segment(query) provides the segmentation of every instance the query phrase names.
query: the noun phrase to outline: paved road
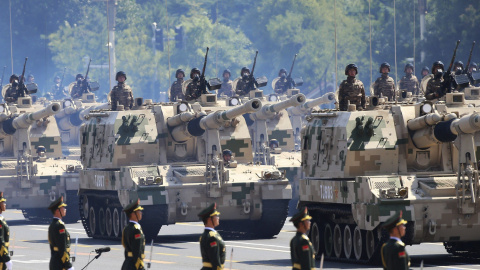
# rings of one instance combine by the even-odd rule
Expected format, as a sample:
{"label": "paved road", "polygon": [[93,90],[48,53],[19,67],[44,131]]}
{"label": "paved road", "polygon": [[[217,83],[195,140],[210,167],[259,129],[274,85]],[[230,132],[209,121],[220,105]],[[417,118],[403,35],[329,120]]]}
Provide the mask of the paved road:
{"label": "paved road", "polygon": [[[268,270],[273,269],[291,269],[289,250],[289,242],[294,233],[294,226],[288,223],[276,238],[267,240],[226,241],[227,247],[227,256],[226,269],[256,269]],[[155,242],[153,249],[152,269],[200,269],[201,263],[198,239],[203,227],[201,223],[183,223],[163,227]],[[12,243],[14,252],[13,261],[15,270],[30,269],[48,269],[49,251],[47,237],[48,225],[37,225],[26,222],[20,211],[9,210],[4,214],[11,228],[11,235],[16,238]],[[120,269],[123,259],[123,248],[120,242],[90,239],[86,235],[80,222],[76,224],[66,224],[74,243],[76,237],[78,237],[77,258],[74,264],[76,270],[82,269],[95,254],[94,249],[109,246],[112,250],[91,263],[88,269]],[[423,258],[425,269],[480,269],[480,260],[467,259],[451,256],[444,249],[442,244],[423,244],[406,248],[412,256],[412,268],[419,269],[420,262]],[[382,269],[378,267],[333,262],[325,262],[324,269]],[[147,261],[150,254],[150,247],[147,247]],[[233,248],[233,261],[230,261]],[[72,255],[75,248],[72,247]]]}

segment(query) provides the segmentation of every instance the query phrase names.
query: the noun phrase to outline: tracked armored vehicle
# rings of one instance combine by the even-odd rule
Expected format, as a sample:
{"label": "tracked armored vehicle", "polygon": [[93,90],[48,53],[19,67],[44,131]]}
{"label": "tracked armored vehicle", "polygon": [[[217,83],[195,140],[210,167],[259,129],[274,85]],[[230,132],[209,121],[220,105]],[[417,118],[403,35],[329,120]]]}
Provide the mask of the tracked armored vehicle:
{"label": "tracked armored vehicle", "polygon": [[[404,242],[411,245],[427,242],[443,242],[447,251],[459,255],[476,254],[480,245],[480,237],[477,232],[480,226],[479,199],[478,158],[476,154],[479,144],[476,138],[480,129],[480,115],[463,103],[462,93],[446,95],[447,102],[434,105],[428,102],[415,104],[383,105],[359,112],[350,106],[350,111],[323,112],[312,114],[302,132],[302,167],[305,177],[300,180],[300,197],[299,206],[307,206],[313,217],[310,236],[317,254],[325,254],[327,259],[357,262],[371,262],[377,259],[383,241],[387,240],[388,236],[381,226],[394,212],[403,211],[403,218],[408,221]],[[460,99],[462,103],[455,104]]]}
{"label": "tracked armored vehicle", "polygon": [[84,167],[80,174],[80,187],[79,191],[82,222],[89,237],[108,239],[120,239],[123,226],[128,222],[121,208],[139,197],[144,210],[144,214],[141,224],[146,237],[151,239],[156,237],[162,225],[198,221],[197,213],[212,202],[216,202],[218,210],[222,212],[221,230],[231,233],[236,233],[252,237],[270,237],[279,233],[287,216],[288,204],[291,197],[291,189],[288,181],[282,173],[273,166],[264,166],[253,164],[251,153],[246,152],[245,156],[237,158],[235,162],[225,160],[221,157],[223,140],[228,147],[230,141],[238,146],[251,148],[251,139],[241,114],[258,111],[261,107],[261,101],[252,100],[242,105],[225,110],[203,108],[200,104],[183,102],[172,104],[146,104],[133,110],[122,111],[120,106],[119,111],[92,111],[86,116],[88,120],[81,130],[81,161]]}
{"label": "tracked armored vehicle", "polygon": [[56,103],[47,104],[43,107],[38,105],[32,106],[31,97],[20,97],[17,104],[0,104],[0,120],[1,124],[0,135],[0,187],[9,203],[9,208],[21,209],[26,219],[38,222],[44,222],[51,219],[51,213],[47,208],[52,201],[63,195],[72,208],[65,220],[67,222],[75,222],[80,218],[77,210],[78,172],[80,165],[79,161],[60,158],[62,154],[59,133],[53,115],[60,111],[60,105]]}

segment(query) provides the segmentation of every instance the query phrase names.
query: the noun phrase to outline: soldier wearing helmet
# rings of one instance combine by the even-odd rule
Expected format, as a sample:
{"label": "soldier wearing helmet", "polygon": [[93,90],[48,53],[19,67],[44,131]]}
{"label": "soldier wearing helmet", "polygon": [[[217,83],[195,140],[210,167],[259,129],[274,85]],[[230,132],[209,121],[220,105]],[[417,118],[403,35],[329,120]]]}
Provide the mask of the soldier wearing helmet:
{"label": "soldier wearing helmet", "polygon": [[455,61],[452,73],[452,75],[458,75],[462,73],[464,68],[464,65],[462,61]]}
{"label": "soldier wearing helmet", "polygon": [[430,73],[430,69],[426,66],[424,66],[421,71],[422,79]]}
{"label": "soldier wearing helmet", "polygon": [[228,97],[231,97],[235,95],[235,91],[233,91],[233,84],[231,79],[230,81],[231,73],[229,69],[225,69],[222,74],[223,80],[221,87],[218,92],[218,96],[224,95]]}
{"label": "soldier wearing helmet", "polygon": [[374,95],[379,96],[387,97],[389,101],[391,101],[395,100],[395,83],[393,79],[394,78],[389,77],[390,68],[390,64],[389,63],[385,62],[381,64],[379,72],[382,74],[375,82],[373,87],[374,91]]}
{"label": "soldier wearing helmet", "polygon": [[16,89],[18,88],[19,84],[19,76],[15,74],[11,74],[9,81],[11,83],[5,86],[6,87],[7,87],[5,94],[4,100],[7,102],[16,102],[17,100]]}
{"label": "soldier wearing helmet", "polygon": [[193,79],[192,80],[187,86],[185,96],[185,100],[190,101],[197,99],[203,94],[207,94],[209,93],[206,89],[206,83],[204,78],[201,78],[201,73],[199,69],[197,68],[193,68],[190,73],[190,79]]}
{"label": "soldier wearing helmet", "polygon": [[127,110],[132,109],[134,101],[133,93],[131,87],[126,84],[125,82],[127,79],[126,73],[122,71],[118,71],[116,75],[116,81],[119,83],[115,86],[114,86],[111,92],[111,110],[117,110],[117,105],[123,105],[124,109]]}
{"label": "soldier wearing helmet", "polygon": [[185,73],[182,69],[177,69],[175,76],[177,80],[172,83],[170,90],[170,100],[171,102],[175,102],[178,100],[183,100],[186,98],[185,97],[182,90],[182,85],[184,81]]}
{"label": "soldier wearing helmet", "polygon": [[348,64],[345,69],[345,75],[347,75],[347,79],[342,82],[339,87],[339,92],[338,97],[340,110],[345,111],[348,109],[348,100],[351,104],[355,104],[360,111],[365,108],[366,99],[365,98],[365,91],[363,83],[359,80],[355,78],[358,73],[358,67],[354,64]]}
{"label": "soldier wearing helmet", "polygon": [[419,83],[417,78],[414,74],[414,68],[412,64],[408,63],[406,65],[404,70],[405,74],[399,82],[400,90],[405,90],[412,93],[412,95],[419,95]]}
{"label": "soldier wearing helmet", "polygon": [[276,94],[282,94],[287,90],[285,86],[287,83],[287,72],[285,68],[281,68],[278,74],[278,78],[279,77],[275,85],[274,90]]}
{"label": "soldier wearing helmet", "polygon": [[46,98],[51,99],[59,100],[67,97],[66,96],[66,95],[61,82],[61,78],[57,75],[56,75],[53,80],[54,84],[50,92],[47,92],[45,95]]}
{"label": "soldier wearing helmet", "polygon": [[250,69],[247,67],[243,67],[241,70],[241,78],[237,83],[236,87],[236,91],[237,95],[241,96],[248,95],[251,90],[255,90],[253,89],[249,89],[251,88],[250,85],[251,85],[250,80],[253,78],[250,78]]}
{"label": "soldier wearing helmet", "polygon": [[90,93],[91,91],[90,87],[86,81],[84,80],[84,76],[81,74],[77,74],[76,77],[76,82],[72,88],[71,93],[70,93],[72,98],[75,99],[81,98],[84,92],[85,93]]}
{"label": "soldier wearing helmet", "polygon": [[478,67],[477,63],[473,62],[472,62],[469,67],[469,68],[468,72],[471,73],[476,72],[478,71]]}
{"label": "soldier wearing helmet", "polygon": [[443,96],[447,89],[446,88],[445,89],[443,76],[444,72],[444,66],[443,62],[439,61],[437,61],[433,63],[432,68],[432,73],[434,77],[428,81],[426,88],[425,96],[427,100],[431,100],[441,98],[439,97]]}

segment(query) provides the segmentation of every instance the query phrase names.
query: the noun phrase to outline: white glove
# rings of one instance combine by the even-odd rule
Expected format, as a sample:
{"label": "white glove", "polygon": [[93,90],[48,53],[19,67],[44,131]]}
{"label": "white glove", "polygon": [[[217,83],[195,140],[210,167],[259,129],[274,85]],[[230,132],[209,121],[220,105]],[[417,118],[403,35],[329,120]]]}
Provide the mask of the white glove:
{"label": "white glove", "polygon": [[7,270],[12,270],[13,268],[13,264],[11,260],[5,263],[6,267]]}
{"label": "white glove", "polygon": [[73,265],[72,267],[67,270],[74,270],[74,269]]}

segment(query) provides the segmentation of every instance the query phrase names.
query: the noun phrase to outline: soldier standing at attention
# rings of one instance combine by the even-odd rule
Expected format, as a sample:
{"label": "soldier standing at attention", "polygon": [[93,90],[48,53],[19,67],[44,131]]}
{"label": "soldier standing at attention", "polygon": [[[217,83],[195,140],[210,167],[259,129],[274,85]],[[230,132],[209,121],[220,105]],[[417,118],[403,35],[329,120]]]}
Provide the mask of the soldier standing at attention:
{"label": "soldier standing at attention", "polygon": [[9,255],[9,228],[5,219],[2,214],[6,211],[6,200],[3,195],[3,192],[0,192],[0,248],[0,269],[4,269],[11,270],[13,265]]}
{"label": "soldier standing at attention", "polygon": [[432,73],[434,77],[428,81],[426,88],[425,96],[427,100],[431,100],[440,98],[440,97],[444,95],[441,93],[445,92],[444,85],[443,73],[444,71],[444,66],[443,62],[439,61],[435,61],[432,67]]}
{"label": "soldier standing at attention", "polygon": [[284,91],[287,89],[284,89],[287,82],[287,72],[285,68],[281,68],[278,74],[279,78],[276,82],[275,84],[274,91],[277,94],[284,94]]}
{"label": "soldier standing at attention", "polygon": [[121,269],[124,270],[144,270],[144,262],[145,238],[140,224],[138,223],[142,218],[143,212],[142,214],[143,207],[139,205],[140,201],[139,199],[131,203],[125,207],[123,211],[124,211],[129,219],[129,223],[125,227],[122,234],[122,244],[124,248],[124,253],[125,259]]}
{"label": "soldier standing at attention", "polygon": [[220,270],[224,269],[224,264],[226,256],[225,248],[225,244],[221,236],[214,228],[219,225],[219,217],[220,213],[216,209],[216,203],[212,203],[211,205],[201,211],[198,215],[202,220],[204,224],[205,228],[203,233],[199,240],[200,244],[201,253],[203,266],[200,270]]}
{"label": "soldier standing at attention", "polygon": [[292,239],[290,243],[290,249],[292,265],[292,269],[307,270],[315,269],[315,257],[313,247],[307,235],[307,233],[310,229],[312,217],[308,215],[308,211],[306,207],[304,207],[289,220],[293,223],[297,230],[296,235]]}
{"label": "soldier standing at attention", "polygon": [[348,64],[345,69],[345,75],[347,75],[347,79],[342,82],[339,87],[339,92],[338,96],[339,102],[339,107],[341,111],[346,111],[348,108],[348,101],[350,101],[350,104],[355,104],[359,110],[364,109],[366,101],[365,96],[365,91],[363,83],[359,80],[355,78],[358,73],[358,67],[354,64]]}
{"label": "soldier standing at attention", "polygon": [[112,111],[117,109],[117,105],[122,105],[124,106],[124,110],[128,110],[132,108],[133,107],[134,99],[131,87],[126,84],[125,82],[127,78],[125,72],[121,71],[119,71],[116,75],[116,79],[118,83],[116,87],[115,85],[111,92],[111,107]]}
{"label": "soldier standing at attention", "polygon": [[222,74],[223,80],[221,87],[218,92],[218,95],[216,96],[226,95],[227,97],[231,97],[235,95],[235,91],[233,91],[233,87],[232,80],[230,80],[231,74],[231,73],[229,69],[225,69]]}
{"label": "soldier standing at attention", "polygon": [[386,62],[385,62],[381,64],[379,72],[382,74],[381,77],[377,78],[377,79],[374,84],[374,95],[379,96],[387,97],[389,101],[394,101],[395,99],[395,83],[393,79],[394,78],[389,77],[390,68],[390,64]]}
{"label": "soldier standing at attention", "polygon": [[405,90],[412,93],[412,95],[418,95],[419,93],[419,83],[417,78],[414,74],[413,76],[414,69],[413,65],[409,63],[405,65],[404,73],[405,71],[405,76],[401,79],[399,83],[400,87],[400,90]]}
{"label": "soldier standing at attention", "polygon": [[178,69],[175,74],[175,76],[177,80],[171,85],[170,92],[170,100],[171,102],[175,102],[180,99],[184,101],[185,97],[182,90],[182,85],[184,81],[185,74],[183,70],[182,69]]}
{"label": "soldier standing at attention", "polygon": [[[90,89],[90,88],[85,80],[84,82],[84,76],[81,74],[77,74],[76,77],[76,82],[72,88],[71,93],[70,93],[72,98],[75,99],[81,98],[84,92],[87,93],[91,92]],[[87,84],[86,88],[84,85],[84,84]]]}
{"label": "soldier standing at attention", "polygon": [[235,91],[237,95],[242,96],[248,95],[251,90],[253,90],[254,89],[249,89],[251,84],[250,79],[250,69],[247,67],[243,67],[241,70],[241,76],[240,80],[238,80]]}
{"label": "soldier standing at attention", "polygon": [[422,79],[430,73],[430,69],[426,66],[425,65],[422,69],[421,73],[422,77]]}
{"label": "soldier standing at attention", "polygon": [[407,221],[402,219],[402,211],[395,214],[385,222],[384,227],[389,233],[390,239],[385,243],[383,245],[381,249],[381,255],[383,267],[386,270],[408,270],[410,265],[410,260],[408,255],[405,249],[405,245],[400,238],[406,234],[406,227]]}
{"label": "soldier standing at attention", "polygon": [[48,209],[52,211],[53,215],[53,219],[49,227],[48,232],[48,239],[50,246],[51,256],[49,265],[49,269],[52,270],[64,269],[73,270],[74,268],[70,261],[70,236],[68,232],[62,219],[66,214],[66,205],[63,200],[63,196],[58,198],[58,199],[51,203]]}

